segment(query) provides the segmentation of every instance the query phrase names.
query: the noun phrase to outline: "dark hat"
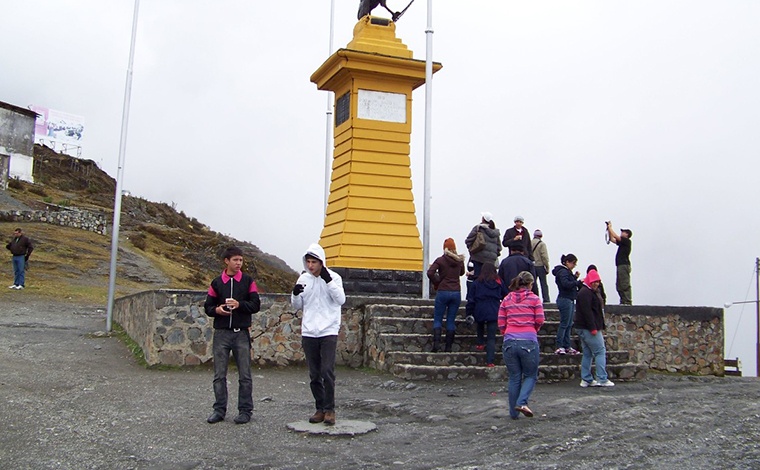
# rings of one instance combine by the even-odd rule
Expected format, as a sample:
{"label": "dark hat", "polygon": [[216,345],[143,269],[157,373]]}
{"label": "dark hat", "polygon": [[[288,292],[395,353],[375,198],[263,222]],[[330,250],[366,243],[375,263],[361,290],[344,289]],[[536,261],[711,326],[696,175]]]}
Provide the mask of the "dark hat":
{"label": "dark hat", "polygon": [[509,249],[512,251],[524,252],[524,247],[521,241],[513,241],[509,243]]}

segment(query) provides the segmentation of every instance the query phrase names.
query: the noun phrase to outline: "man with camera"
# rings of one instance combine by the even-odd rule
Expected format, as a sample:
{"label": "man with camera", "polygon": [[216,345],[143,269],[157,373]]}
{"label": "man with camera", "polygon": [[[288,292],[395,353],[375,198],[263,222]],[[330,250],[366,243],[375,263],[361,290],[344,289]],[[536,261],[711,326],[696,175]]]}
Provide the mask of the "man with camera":
{"label": "man with camera", "polygon": [[620,305],[632,305],[632,292],[630,280],[631,267],[630,260],[632,231],[629,229],[620,229],[620,236],[614,230],[610,221],[606,221],[607,234],[609,238],[609,242],[615,243],[618,247],[615,260],[617,271],[616,289],[620,298]]}

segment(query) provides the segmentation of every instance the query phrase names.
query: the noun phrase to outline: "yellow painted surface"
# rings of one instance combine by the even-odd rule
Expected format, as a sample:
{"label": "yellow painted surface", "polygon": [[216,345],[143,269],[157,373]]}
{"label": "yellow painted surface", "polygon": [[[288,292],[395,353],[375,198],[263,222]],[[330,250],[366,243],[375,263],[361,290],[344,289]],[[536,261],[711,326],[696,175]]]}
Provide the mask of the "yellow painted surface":
{"label": "yellow painted surface", "polygon": [[371,16],[366,16],[358,21],[354,28],[354,35],[353,39],[347,46],[348,49],[370,52],[400,57],[412,58],[413,54],[402,41],[395,36],[395,25],[392,21],[389,25],[380,25],[372,24],[371,20]]}
{"label": "yellow painted surface", "polygon": [[[418,229],[412,188],[410,158],[412,91],[425,82],[425,62],[412,59],[412,53],[395,35],[395,24],[381,25],[372,24],[369,17],[365,17],[354,27],[354,37],[347,47],[334,53],[310,78],[320,89],[334,91],[336,99],[349,92],[349,118],[334,129],[334,151],[329,200],[320,241],[325,251],[328,265],[335,267],[418,271],[422,270],[422,245]],[[358,118],[359,90],[401,94],[406,95],[404,123]],[[434,64],[434,72],[441,68],[441,64]]]}

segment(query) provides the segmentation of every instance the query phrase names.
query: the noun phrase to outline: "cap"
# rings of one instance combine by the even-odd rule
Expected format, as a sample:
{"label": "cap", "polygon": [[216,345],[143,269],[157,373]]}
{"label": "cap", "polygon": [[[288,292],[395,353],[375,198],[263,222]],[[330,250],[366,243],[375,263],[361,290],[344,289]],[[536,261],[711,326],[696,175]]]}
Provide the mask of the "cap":
{"label": "cap", "polygon": [[533,234],[534,238],[535,237],[541,238],[542,236],[542,231],[540,229],[536,229]]}
{"label": "cap", "polygon": [[524,222],[524,218],[522,216],[518,215],[514,217],[514,222]]}
{"label": "cap", "polygon": [[492,214],[489,212],[486,211],[481,213],[482,218],[487,222],[491,222],[493,218]]}

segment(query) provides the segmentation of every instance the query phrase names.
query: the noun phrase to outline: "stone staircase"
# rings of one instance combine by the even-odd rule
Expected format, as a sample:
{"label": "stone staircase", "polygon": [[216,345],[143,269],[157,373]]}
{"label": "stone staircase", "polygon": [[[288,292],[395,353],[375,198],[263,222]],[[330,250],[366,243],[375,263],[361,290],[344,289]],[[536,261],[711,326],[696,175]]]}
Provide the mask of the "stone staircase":
{"label": "stone staircase", "polygon": [[[433,305],[368,305],[368,319],[366,335],[365,363],[374,368],[389,371],[398,377],[413,380],[436,380],[482,378],[493,380],[506,380],[507,375],[501,352],[502,339],[497,331],[495,361],[496,367],[486,367],[486,352],[475,352],[476,338],[476,325],[467,326],[464,322],[464,307],[460,308],[456,320],[457,326],[454,344],[450,353],[432,353],[432,337]],[[563,380],[580,379],[581,356],[554,355],[556,333],[559,323],[559,313],[555,304],[546,304],[545,309],[546,320],[539,334],[541,357],[539,371],[539,381],[544,382]],[[611,380],[640,380],[646,378],[646,366],[630,362],[628,351],[613,351],[607,350],[607,370]],[[581,350],[578,338],[574,336],[571,341],[576,349]]]}

